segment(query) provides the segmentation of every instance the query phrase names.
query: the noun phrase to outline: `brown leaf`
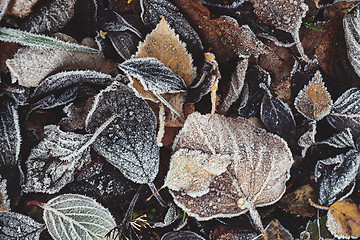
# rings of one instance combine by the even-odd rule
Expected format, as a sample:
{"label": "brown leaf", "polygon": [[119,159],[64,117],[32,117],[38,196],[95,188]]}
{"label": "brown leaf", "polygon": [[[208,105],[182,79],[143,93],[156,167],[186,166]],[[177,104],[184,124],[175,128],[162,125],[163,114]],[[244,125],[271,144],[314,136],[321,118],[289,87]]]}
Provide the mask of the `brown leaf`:
{"label": "brown leaf", "polygon": [[[265,230],[267,238],[267,239],[276,240],[292,240],[294,239],[288,230],[283,227],[277,220],[272,220],[268,225]],[[253,239],[255,240],[262,240],[265,238],[261,235],[255,238]]]}
{"label": "brown leaf", "polygon": [[317,199],[317,195],[316,197],[314,190],[309,183],[306,185],[302,186],[294,191],[294,192],[287,194],[283,197],[282,198],[279,203],[280,207],[294,214],[295,214],[306,217],[310,217],[316,215],[316,209],[313,208],[309,203],[309,199]]}
{"label": "brown leaf", "polygon": [[240,118],[236,119],[226,118],[216,114],[209,120],[210,114],[204,115],[194,113],[188,116],[183,128],[179,133],[174,142],[173,148],[175,152],[171,158],[170,169],[165,181],[165,186],[168,186],[176,204],[189,214],[200,220],[207,220],[217,217],[231,217],[241,215],[249,210],[253,220],[261,227],[261,220],[254,206],[270,205],[279,200],[286,190],[285,183],[289,177],[289,171],[293,161],[291,153],[285,141],[279,137],[256,127],[247,120]]}
{"label": "brown leaf", "polygon": [[345,238],[347,239],[360,237],[360,211],[359,206],[350,199],[345,199],[341,201],[338,201],[331,205],[329,210],[327,214],[327,222],[326,224],[329,230],[335,237],[340,238]]}
{"label": "brown leaf", "polygon": [[117,68],[111,60],[105,60],[101,53],[93,53],[59,50],[53,50],[25,47],[18,50],[13,59],[8,59],[6,62],[7,67],[9,68],[11,73],[13,82],[18,81],[20,85],[27,87],[32,87],[36,86],[46,77],[57,72],[68,70],[73,70],[77,69],[82,70],[93,70],[109,74],[117,72]]}
{"label": "brown leaf", "polygon": [[316,121],[320,120],[324,117],[330,113],[331,108],[332,104],[332,100],[330,94],[328,93],[323,81],[322,75],[321,75],[320,71],[316,71],[313,78],[308,85],[304,87],[304,89],[300,91],[294,102],[296,109],[305,117],[311,120],[316,120]]}
{"label": "brown leaf", "polygon": [[30,14],[32,11],[32,7],[39,1],[37,0],[11,0],[8,6],[7,13],[14,16],[18,17],[23,18]]}

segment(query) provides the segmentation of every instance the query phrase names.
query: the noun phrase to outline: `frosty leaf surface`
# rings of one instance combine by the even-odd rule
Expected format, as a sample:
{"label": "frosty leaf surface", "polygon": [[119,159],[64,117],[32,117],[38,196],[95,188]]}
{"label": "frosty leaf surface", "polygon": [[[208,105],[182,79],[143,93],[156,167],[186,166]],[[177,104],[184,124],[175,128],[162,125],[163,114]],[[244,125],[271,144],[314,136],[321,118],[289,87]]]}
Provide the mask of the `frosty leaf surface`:
{"label": "frosty leaf surface", "polygon": [[331,112],[327,117],[328,122],[335,128],[341,131],[347,129],[345,128],[350,128],[354,132],[360,132],[360,89],[356,88],[351,88],[344,92],[335,102],[332,108]]}
{"label": "frosty leaf surface", "polygon": [[322,119],[324,117],[329,114],[332,106],[332,102],[331,97],[326,88],[324,84],[321,72],[317,70],[309,84],[305,86],[303,90],[301,90],[296,98],[294,103],[296,108],[302,115],[308,119],[317,121]]}
{"label": "frosty leaf surface", "polygon": [[316,127],[316,121],[314,120],[309,122],[309,127],[307,131],[301,135],[298,141],[298,145],[302,148],[301,155],[303,157],[305,157],[307,150],[312,146],[316,144],[315,136],[317,132]]}
{"label": "frosty leaf surface", "polygon": [[344,16],[343,22],[343,26],[345,35],[345,39],[347,46],[347,52],[349,60],[354,69],[355,73],[359,76],[360,76],[360,58],[359,54],[360,50],[360,41],[359,37],[360,31],[359,27],[360,23],[360,7],[359,5],[355,7]]}
{"label": "frosty leaf surface", "polygon": [[318,6],[321,8],[327,7],[334,4],[338,2],[349,2],[358,1],[356,0],[316,0]]}
{"label": "frosty leaf surface", "polygon": [[[209,120],[210,114],[204,115],[194,113],[188,116],[184,126],[175,139],[173,147],[174,153],[171,159],[171,166],[165,181],[165,185],[169,184],[175,203],[189,214],[200,220],[207,220],[217,217],[229,217],[241,215],[253,207],[269,205],[279,200],[285,191],[285,183],[289,176],[289,171],[293,161],[291,153],[285,141],[279,137],[256,127],[247,120],[240,118],[236,119],[226,118],[216,114]],[[192,168],[186,164],[193,161],[199,168]],[[169,180],[175,179],[175,185]]]}
{"label": "frosty leaf surface", "polygon": [[116,117],[102,133],[98,136],[93,145],[94,149],[108,161],[117,168],[129,179],[137,183],[149,183],[153,181],[157,175],[159,162],[159,149],[156,138],[156,116],[146,102],[142,99],[138,98],[132,90],[126,86],[120,83],[115,82],[98,94],[95,99],[92,109],[89,114],[86,121],[86,130],[91,133],[95,132],[96,128],[112,116],[116,115]]}
{"label": "frosty leaf surface", "polygon": [[232,74],[229,89],[223,100],[221,107],[220,112],[225,113],[230,107],[239,97],[241,93],[244,84],[246,73],[248,66],[248,58],[244,58],[240,60],[239,60],[234,73]]}
{"label": "frosty leaf surface", "polygon": [[357,239],[360,235],[360,211],[359,207],[353,200],[349,199],[345,199],[341,201],[338,201],[331,205],[329,210],[327,214],[327,220],[326,225],[331,233],[338,239]]}
{"label": "frosty leaf surface", "polygon": [[46,203],[39,205],[44,209],[43,218],[50,234],[54,239],[65,240],[63,239],[80,240],[88,239],[91,240],[103,240],[105,235],[116,226],[115,220],[109,211],[100,204],[91,198],[82,195],[74,194],[64,194],[50,200]]}
{"label": "frosty leaf surface", "polygon": [[161,62],[155,58],[136,58],[134,59],[127,60],[122,63],[118,65],[120,69],[124,71],[129,77],[131,80],[133,76],[140,81],[145,90],[153,92],[157,94],[170,93],[182,92],[186,90],[186,86],[184,82],[180,77],[176,75],[167,67]]}
{"label": "frosty leaf surface", "polygon": [[21,239],[26,240],[39,240],[41,232],[45,229],[45,225],[37,222],[31,218],[22,214],[13,212],[6,212],[0,211],[0,239],[15,240]]}
{"label": "frosty leaf surface", "polygon": [[164,17],[171,27],[176,30],[182,40],[186,43],[188,47],[191,52],[202,51],[203,47],[202,43],[198,34],[192,27],[181,13],[178,8],[169,1],[163,0],[140,0],[142,10],[141,17],[144,24],[153,28],[158,24],[162,17]]}
{"label": "frosty leaf surface", "polygon": [[2,178],[0,175],[0,212],[9,212],[10,210],[10,199],[8,198],[7,187],[7,180]]}
{"label": "frosty leaf surface", "polygon": [[42,192],[52,194],[57,192],[67,184],[72,181],[73,181],[75,172],[81,169],[82,166],[91,161],[90,154],[90,148],[81,149],[89,139],[90,135],[85,135],[68,132],[68,133],[61,131],[59,127],[54,125],[49,125],[44,127],[44,139],[34,148],[32,150],[26,162],[27,169],[26,176],[26,181],[23,190],[26,192]]}
{"label": "frosty leaf surface", "polygon": [[2,19],[7,9],[8,5],[10,1],[11,0],[3,0],[0,4],[0,20]]}
{"label": "frosty leaf surface", "polygon": [[24,22],[21,27],[23,30],[35,33],[50,32],[56,32],[63,28],[73,16],[75,11],[75,4],[78,0],[54,0],[47,6],[41,7],[38,11],[34,11]]}
{"label": "frosty leaf surface", "polygon": [[355,150],[351,150],[346,153],[338,155],[334,157],[318,161],[315,167],[315,180],[319,185],[319,196],[318,200],[319,204],[328,206],[332,204],[336,201],[344,198],[351,194],[354,189],[355,183],[355,179],[359,169],[360,165],[360,153]]}
{"label": "frosty leaf surface", "polygon": [[296,123],[290,107],[285,103],[278,98],[273,96],[268,89],[264,96],[261,104],[260,113],[261,120],[269,131],[276,134],[285,139],[288,143],[292,143],[294,140],[296,127]]}
{"label": "frosty leaf surface", "polygon": [[2,10],[5,12],[5,11],[10,15],[18,17],[23,18],[27,16],[31,13],[32,9],[32,7],[39,1],[35,0],[30,1],[26,0],[15,0],[10,2],[9,0],[5,0],[1,2],[1,6],[6,8]]}
{"label": "frosty leaf surface", "polygon": [[318,144],[326,144],[333,147],[338,148],[343,148],[350,147],[355,149],[356,148],[352,133],[350,129],[351,128],[346,128],[345,130],[337,134],[336,134],[325,140],[317,143]]}
{"label": "frosty leaf surface", "polygon": [[17,108],[16,106],[10,98],[3,96],[0,100],[0,118],[1,122],[0,127],[0,141],[1,139],[0,148],[0,167],[9,166],[15,166],[19,164],[19,156],[20,152],[21,140],[19,120]]}
{"label": "frosty leaf surface", "polygon": [[205,239],[201,236],[191,231],[172,231],[174,232],[169,232],[162,236],[161,240],[203,240]]}

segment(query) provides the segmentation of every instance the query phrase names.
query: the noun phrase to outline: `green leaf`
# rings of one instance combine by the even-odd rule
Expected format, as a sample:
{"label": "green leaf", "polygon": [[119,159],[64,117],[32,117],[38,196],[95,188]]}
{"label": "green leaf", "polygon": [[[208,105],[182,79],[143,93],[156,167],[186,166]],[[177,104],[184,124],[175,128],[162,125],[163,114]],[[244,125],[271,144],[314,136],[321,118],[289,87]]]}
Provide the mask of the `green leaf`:
{"label": "green leaf", "polygon": [[62,41],[48,36],[31,33],[15,29],[7,28],[0,28],[0,41],[13,42],[18,43],[22,45],[42,48],[51,49],[60,49],[72,51],[78,51],[96,53],[99,51],[93,48],[77,44]]}

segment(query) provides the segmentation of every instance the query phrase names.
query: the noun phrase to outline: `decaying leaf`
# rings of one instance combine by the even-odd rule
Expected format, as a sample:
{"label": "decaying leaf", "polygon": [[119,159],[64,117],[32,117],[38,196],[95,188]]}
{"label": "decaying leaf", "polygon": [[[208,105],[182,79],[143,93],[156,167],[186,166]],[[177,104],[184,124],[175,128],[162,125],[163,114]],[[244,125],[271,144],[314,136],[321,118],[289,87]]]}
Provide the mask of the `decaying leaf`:
{"label": "decaying leaf", "polygon": [[106,160],[117,168],[129,179],[140,184],[153,182],[158,172],[159,160],[159,149],[156,138],[156,118],[154,113],[146,102],[142,99],[137,97],[131,89],[121,83],[115,82],[98,94],[95,98],[93,106],[86,120],[86,130],[91,133],[95,133],[96,129],[112,116],[117,116],[99,136],[98,136],[93,145],[95,151],[106,158]]}
{"label": "decaying leaf", "polygon": [[360,49],[360,41],[358,35],[359,37],[360,32],[359,28],[360,20],[360,6],[358,5],[357,5],[344,16],[343,22],[343,26],[345,34],[345,38],[347,46],[347,52],[349,60],[353,67],[357,75],[360,76],[360,59],[359,55]]}
{"label": "decaying leaf", "polygon": [[0,118],[1,122],[0,129],[0,167],[9,166],[15,166],[19,164],[19,156],[20,152],[21,140],[19,120],[17,108],[11,99],[5,96],[2,96],[0,102]]}
{"label": "decaying leaf", "polygon": [[228,217],[237,216],[249,211],[254,222],[263,230],[260,218],[255,209],[256,206],[266,206],[278,201],[285,192],[285,183],[289,176],[289,171],[293,161],[291,152],[284,140],[277,136],[256,127],[247,120],[240,118],[236,119],[226,118],[216,114],[210,119],[210,114],[204,115],[194,113],[188,116],[183,128],[176,137],[173,147],[174,153],[171,159],[170,168],[164,184],[171,190],[175,203],[190,215],[200,220],[207,220],[217,217]]}
{"label": "decaying leaf", "polygon": [[12,76],[12,81],[14,82],[18,81],[21,86],[32,87],[36,86],[46,77],[56,72],[67,70],[79,70],[83,69],[88,70],[92,70],[108,74],[117,72],[116,67],[111,60],[105,60],[101,53],[90,53],[74,51],[56,50],[48,50],[36,48],[25,47],[20,49],[16,54],[13,59],[8,59],[6,62],[7,67],[9,68]]}
{"label": "decaying leaf", "polygon": [[310,199],[314,199],[318,197],[315,194],[314,190],[310,184],[305,184],[307,185],[302,186],[291,193],[285,195],[279,202],[280,207],[294,214],[295,214],[306,217],[310,217],[316,215],[316,209],[315,209],[310,205],[309,200]]}
{"label": "decaying leaf", "polygon": [[[8,197],[7,188],[7,180],[2,178],[0,175],[0,212],[9,212],[10,210],[10,201]],[[1,223],[1,219],[0,221]]]}
{"label": "decaying leaf", "polygon": [[82,148],[90,138],[90,136],[68,132],[68,133],[61,131],[59,127],[54,125],[49,125],[44,127],[44,139],[34,148],[32,150],[26,163],[27,169],[27,179],[23,189],[26,192],[43,192],[51,194],[58,192],[63,187],[74,179],[75,172],[79,170],[87,163],[91,162],[90,153],[90,148]]}
{"label": "decaying leaf", "polygon": [[360,165],[360,153],[355,150],[351,150],[346,153],[338,155],[332,158],[328,158],[323,160],[319,160],[316,165],[315,170],[315,180],[319,185],[319,195],[318,202],[322,205],[328,206],[332,204],[337,200],[345,198],[350,195],[353,191],[355,186],[355,179],[359,169]]}
{"label": "decaying leaf", "polygon": [[327,117],[328,122],[335,128],[341,131],[345,130],[346,128],[350,128],[353,132],[360,133],[360,88],[350,88],[341,95],[335,102],[332,108],[331,112]]}
{"label": "decaying leaf", "polygon": [[342,238],[348,239],[352,238],[353,239],[357,239],[360,235],[360,211],[359,206],[350,199],[345,199],[341,201],[338,201],[331,205],[329,210],[327,214],[327,220],[326,225],[331,233],[337,238],[344,239]]}
{"label": "decaying leaf", "polygon": [[15,240],[19,239],[28,240],[39,240],[41,232],[45,229],[45,225],[37,222],[31,218],[22,214],[13,212],[6,212],[0,211],[0,239]]}
{"label": "decaying leaf", "polygon": [[51,199],[51,200],[46,203],[41,203],[31,202],[31,203],[39,206],[44,209],[43,218],[46,224],[49,234],[55,239],[63,239],[82,240],[86,239],[97,240],[103,240],[105,235],[113,229],[117,225],[113,217],[109,211],[93,199],[82,195],[74,194],[64,194]]}
{"label": "decaying leaf", "polygon": [[291,1],[285,0],[274,0],[270,1],[256,0],[249,0],[253,3],[254,11],[258,18],[265,23],[275,27],[281,30],[291,33],[294,39],[300,54],[303,59],[308,62],[310,61],[304,52],[304,50],[300,41],[299,30],[301,26],[302,20],[305,17],[308,10],[308,6],[306,5],[304,0],[295,0]]}
{"label": "decaying leaf", "polygon": [[[281,225],[279,221],[275,220],[272,220],[267,226],[265,230],[265,231],[267,238],[267,239],[276,240],[292,240],[294,239],[290,232]],[[253,239],[255,240],[262,240],[265,238],[261,235],[255,238]]]}
{"label": "decaying leaf", "polygon": [[336,134],[325,140],[317,143],[318,144],[326,144],[333,147],[338,148],[343,148],[350,147],[355,149],[356,147],[356,145],[354,141],[352,133],[350,129],[351,128],[346,128],[345,130],[337,134]]}
{"label": "decaying leaf", "polygon": [[239,97],[243,88],[244,83],[246,74],[246,71],[248,67],[248,58],[243,58],[238,61],[235,72],[232,74],[229,89],[223,100],[220,110],[221,113],[226,113],[226,112],[230,107]]}
{"label": "decaying leaf", "polygon": [[330,94],[328,93],[323,81],[322,75],[321,75],[320,71],[316,71],[312,79],[307,86],[305,86],[303,90],[301,90],[296,98],[294,103],[296,108],[302,115],[308,119],[317,121],[322,119],[324,117],[329,114],[332,106],[332,102]]}
{"label": "decaying leaf", "polygon": [[312,146],[316,144],[315,136],[317,132],[316,127],[316,121],[314,120],[312,121],[310,121],[308,125],[309,125],[309,129],[302,135],[300,137],[298,141],[298,145],[302,148],[301,155],[303,157],[305,157],[307,150]]}
{"label": "decaying leaf", "polygon": [[50,5],[44,6],[37,11],[33,12],[24,22],[21,27],[24,30],[35,33],[52,32],[56,32],[66,25],[67,22],[73,17],[75,10],[75,4],[78,0],[53,0]]}

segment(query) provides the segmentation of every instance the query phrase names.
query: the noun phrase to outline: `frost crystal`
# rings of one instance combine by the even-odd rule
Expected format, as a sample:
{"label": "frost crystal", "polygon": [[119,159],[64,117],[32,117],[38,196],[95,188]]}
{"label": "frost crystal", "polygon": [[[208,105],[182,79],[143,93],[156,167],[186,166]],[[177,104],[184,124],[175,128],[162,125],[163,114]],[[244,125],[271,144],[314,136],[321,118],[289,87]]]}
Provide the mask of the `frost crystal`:
{"label": "frost crystal", "polygon": [[359,27],[360,23],[360,6],[358,5],[355,7],[350,11],[346,14],[343,20],[343,25],[345,34],[345,38],[347,46],[347,50],[349,60],[353,67],[357,75],[360,76],[360,54],[359,56],[360,48],[360,42],[359,37],[360,31]]}

